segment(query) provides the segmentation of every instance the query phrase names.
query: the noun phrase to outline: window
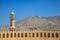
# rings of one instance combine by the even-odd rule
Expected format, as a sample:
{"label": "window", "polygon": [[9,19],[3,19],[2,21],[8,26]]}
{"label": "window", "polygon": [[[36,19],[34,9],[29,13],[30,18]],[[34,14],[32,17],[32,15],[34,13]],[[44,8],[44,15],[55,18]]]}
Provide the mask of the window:
{"label": "window", "polygon": [[11,39],[13,37],[13,33],[11,33],[10,35]]}
{"label": "window", "polygon": [[44,33],[44,37],[46,37],[46,33]]}
{"label": "window", "polygon": [[36,33],[36,37],[38,37],[38,33]]}
{"label": "window", "polygon": [[7,33],[6,37],[8,38],[9,37],[9,33]]}
{"label": "window", "polygon": [[32,33],[32,37],[34,37],[34,33]]}
{"label": "window", "polygon": [[40,33],[40,37],[42,37],[42,33]]}
{"label": "window", "polygon": [[25,37],[27,37],[27,33],[25,33]]}
{"label": "window", "polygon": [[50,37],[50,33],[48,33],[48,39]]}
{"label": "window", "polygon": [[14,37],[16,37],[16,33],[14,33]]}
{"label": "window", "polygon": [[29,37],[31,37],[31,33],[29,33]]}
{"label": "window", "polygon": [[5,34],[3,32],[3,38],[5,38]]}
{"label": "window", "polygon": [[21,37],[23,37],[23,33],[21,33]]}
{"label": "window", "polygon": [[0,33],[0,37],[1,39],[1,35]]}
{"label": "window", "polygon": [[54,37],[54,33],[52,33],[52,37]]}
{"label": "window", "polygon": [[57,36],[55,37],[58,37],[58,33],[54,34]]}
{"label": "window", "polygon": [[20,37],[20,33],[18,33],[18,37]]}

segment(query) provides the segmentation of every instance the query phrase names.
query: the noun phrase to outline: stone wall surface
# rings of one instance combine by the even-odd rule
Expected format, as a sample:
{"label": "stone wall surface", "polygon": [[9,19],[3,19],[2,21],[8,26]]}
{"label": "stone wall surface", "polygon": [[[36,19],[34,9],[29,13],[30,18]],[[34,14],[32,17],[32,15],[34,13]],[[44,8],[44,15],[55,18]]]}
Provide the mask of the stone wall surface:
{"label": "stone wall surface", "polygon": [[[13,31],[13,32],[12,31],[2,31],[2,32],[0,32],[0,40],[60,40],[60,31],[40,31],[38,30],[38,31]],[[9,34],[9,37],[7,38],[7,32]],[[55,34],[58,33],[58,37],[57,38]],[[21,37],[21,33],[23,33],[23,37]],[[27,37],[25,37],[25,33],[27,33]],[[52,37],[52,32],[54,34],[54,37]],[[20,33],[20,36],[18,37],[18,33]],[[32,33],[34,33],[34,37],[32,36]],[[46,33],[46,37],[44,36],[44,33]],[[50,37],[48,37],[48,33],[50,34]],[[16,33],[16,37],[15,36],[14,33]],[[42,33],[42,38],[40,33]],[[3,34],[5,34],[3,39]],[[12,37],[11,37],[11,33],[12,33]],[[29,34],[29,33],[31,33]],[[38,34],[37,34],[38,33]],[[38,35],[38,36],[37,36]]]}

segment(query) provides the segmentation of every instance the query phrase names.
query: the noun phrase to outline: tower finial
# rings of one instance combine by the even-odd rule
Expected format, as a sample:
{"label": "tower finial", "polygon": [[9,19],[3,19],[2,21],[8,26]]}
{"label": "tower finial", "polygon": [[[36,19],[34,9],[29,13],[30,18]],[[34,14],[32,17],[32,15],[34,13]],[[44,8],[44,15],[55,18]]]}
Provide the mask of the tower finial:
{"label": "tower finial", "polygon": [[11,14],[14,14],[14,11],[12,11]]}

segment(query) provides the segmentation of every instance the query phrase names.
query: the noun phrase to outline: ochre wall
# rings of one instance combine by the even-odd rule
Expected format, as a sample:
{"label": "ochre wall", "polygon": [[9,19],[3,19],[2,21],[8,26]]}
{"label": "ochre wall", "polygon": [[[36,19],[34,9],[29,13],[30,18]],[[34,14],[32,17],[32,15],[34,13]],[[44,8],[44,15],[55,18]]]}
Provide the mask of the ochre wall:
{"label": "ochre wall", "polygon": [[[42,31],[36,30],[38,31],[12,31],[14,32],[10,31],[4,31],[0,32],[1,35],[0,36],[1,36],[0,39],[1,40],[60,40],[60,31]],[[20,37],[18,39],[18,35],[15,37],[14,38],[14,33],[19,34],[17,33],[20,33]],[[25,35],[22,37],[21,38],[21,33],[26,34],[24,33],[27,33],[27,37],[25,37]],[[35,34],[33,38],[32,35],[32,34],[31,35],[31,37],[29,37],[29,33],[32,33],[34,33]],[[9,33],[9,37],[7,39],[6,34]],[[13,37],[11,39],[10,34],[13,33]],[[55,33],[58,33],[58,37],[55,36]],[[43,35],[42,37],[40,37],[40,33],[42,33]],[[54,37],[53,38],[51,34],[54,33]],[[38,37],[36,37],[36,32],[37,34],[38,32]],[[48,32],[49,34],[50,32],[50,37],[48,37]],[[3,34],[5,34],[5,38],[3,38]],[[44,37],[44,34],[45,33],[46,33],[46,37]]]}

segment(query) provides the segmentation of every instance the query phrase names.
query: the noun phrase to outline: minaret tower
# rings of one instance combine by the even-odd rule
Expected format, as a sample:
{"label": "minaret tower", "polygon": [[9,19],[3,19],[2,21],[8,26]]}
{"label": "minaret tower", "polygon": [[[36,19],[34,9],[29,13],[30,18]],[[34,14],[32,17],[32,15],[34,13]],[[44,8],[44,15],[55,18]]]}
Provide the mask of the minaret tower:
{"label": "minaret tower", "polygon": [[12,10],[10,17],[10,26],[9,30],[11,31],[15,31],[15,27],[16,29],[14,20],[15,19],[14,16],[14,12]]}

